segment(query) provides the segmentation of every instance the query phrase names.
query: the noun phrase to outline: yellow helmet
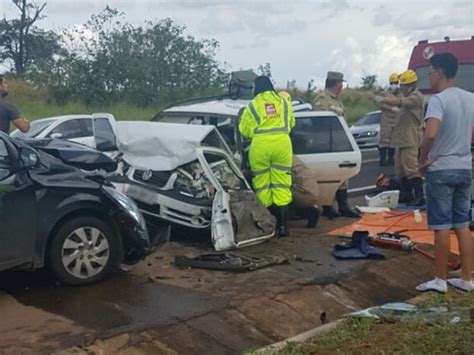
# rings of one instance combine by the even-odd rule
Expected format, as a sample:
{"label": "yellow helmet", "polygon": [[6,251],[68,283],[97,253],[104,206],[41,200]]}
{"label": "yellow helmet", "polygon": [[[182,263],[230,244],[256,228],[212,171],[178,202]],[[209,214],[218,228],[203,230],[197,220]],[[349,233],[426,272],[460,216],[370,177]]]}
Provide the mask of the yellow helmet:
{"label": "yellow helmet", "polygon": [[280,91],[279,93],[278,91],[278,95],[283,99],[287,100],[289,102],[293,101],[292,100],[291,96],[288,92],[284,91]]}
{"label": "yellow helmet", "polygon": [[389,83],[398,83],[399,81],[399,74],[397,73],[392,73],[389,77]]}
{"label": "yellow helmet", "polygon": [[401,85],[407,85],[415,83],[417,81],[417,77],[416,73],[412,70],[407,70],[400,74],[399,79]]}

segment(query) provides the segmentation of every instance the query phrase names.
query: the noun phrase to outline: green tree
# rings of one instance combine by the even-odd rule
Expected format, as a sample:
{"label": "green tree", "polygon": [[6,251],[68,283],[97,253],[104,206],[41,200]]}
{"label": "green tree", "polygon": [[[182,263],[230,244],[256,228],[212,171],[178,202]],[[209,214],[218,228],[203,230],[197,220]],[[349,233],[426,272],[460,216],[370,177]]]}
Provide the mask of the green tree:
{"label": "green tree", "polygon": [[194,37],[185,34],[185,28],[174,24],[170,18],[155,22],[146,22],[144,26],[134,26],[123,22],[123,14],[114,9],[108,7],[102,12],[94,16],[83,26],[65,36],[68,47],[67,53],[60,58],[53,67],[51,73],[50,85],[55,88],[56,97],[62,101],[70,98],[82,101],[89,105],[97,105],[124,102],[139,106],[146,106],[211,94],[222,94],[227,78],[214,56],[220,45],[214,40],[197,41]]}
{"label": "green tree", "polygon": [[376,89],[377,85],[377,81],[378,77],[377,74],[370,75],[366,74],[361,78],[362,88],[362,89],[367,90],[372,90]]}
{"label": "green tree", "polygon": [[258,70],[258,71],[260,75],[264,75],[270,77],[272,77],[271,64],[267,62],[268,63],[262,64],[264,65],[259,65]]}
{"label": "green tree", "polygon": [[51,31],[45,31],[35,26],[35,23],[43,18],[42,13],[46,5],[46,2],[40,5],[28,0],[11,0],[11,3],[18,9],[19,13],[18,18],[8,20],[5,18],[0,21],[0,60],[10,66],[12,71],[19,76],[24,76],[29,70],[38,68],[51,62],[53,56],[60,51],[57,35]]}

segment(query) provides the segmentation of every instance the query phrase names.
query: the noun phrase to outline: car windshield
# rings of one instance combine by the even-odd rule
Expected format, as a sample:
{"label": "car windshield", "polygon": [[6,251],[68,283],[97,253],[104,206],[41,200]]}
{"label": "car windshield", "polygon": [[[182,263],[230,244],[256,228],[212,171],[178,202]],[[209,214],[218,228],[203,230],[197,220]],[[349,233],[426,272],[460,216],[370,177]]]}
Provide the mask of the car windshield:
{"label": "car windshield", "polygon": [[373,114],[368,114],[359,119],[355,125],[358,126],[370,125],[375,124],[379,124],[380,120],[380,113],[371,113]]}
{"label": "car windshield", "polygon": [[28,132],[24,133],[19,130],[18,129],[13,132],[12,132],[11,136],[15,138],[33,138],[40,134],[43,131],[55,121],[54,119],[50,119],[48,120],[44,120],[32,121],[30,125],[30,128]]}

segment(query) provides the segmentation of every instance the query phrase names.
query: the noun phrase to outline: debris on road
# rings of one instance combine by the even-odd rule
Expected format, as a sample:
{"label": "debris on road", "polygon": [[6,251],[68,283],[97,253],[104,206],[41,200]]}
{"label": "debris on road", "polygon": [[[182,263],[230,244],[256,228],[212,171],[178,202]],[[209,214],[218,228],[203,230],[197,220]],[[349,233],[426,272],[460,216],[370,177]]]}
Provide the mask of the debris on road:
{"label": "debris on road", "polygon": [[205,253],[207,254],[202,254],[195,257],[177,256],[175,258],[175,265],[185,267],[227,271],[240,272],[252,271],[275,265],[283,264],[289,261],[283,257],[265,257],[247,256],[235,253]]}

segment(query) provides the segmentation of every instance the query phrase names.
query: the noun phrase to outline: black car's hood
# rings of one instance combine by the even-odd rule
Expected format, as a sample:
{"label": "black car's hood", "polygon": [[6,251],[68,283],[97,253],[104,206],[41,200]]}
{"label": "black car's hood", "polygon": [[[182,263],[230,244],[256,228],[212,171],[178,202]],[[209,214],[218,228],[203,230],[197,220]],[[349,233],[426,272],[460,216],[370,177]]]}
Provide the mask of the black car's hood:
{"label": "black car's hood", "polygon": [[14,140],[18,148],[33,148],[39,153],[40,165],[29,171],[31,179],[43,186],[51,187],[98,189],[105,180],[103,176],[97,170],[101,169],[109,172],[116,169],[116,164],[112,159],[101,153],[78,144],[52,139],[46,139],[42,140]]}
{"label": "black car's hood", "polygon": [[117,163],[104,154],[83,145],[58,139],[29,139],[23,141],[37,150],[43,151],[58,158],[66,164],[71,165],[84,170],[91,171],[100,169],[109,172],[115,171],[117,168]]}

